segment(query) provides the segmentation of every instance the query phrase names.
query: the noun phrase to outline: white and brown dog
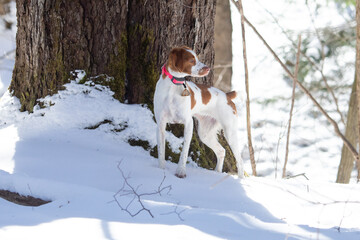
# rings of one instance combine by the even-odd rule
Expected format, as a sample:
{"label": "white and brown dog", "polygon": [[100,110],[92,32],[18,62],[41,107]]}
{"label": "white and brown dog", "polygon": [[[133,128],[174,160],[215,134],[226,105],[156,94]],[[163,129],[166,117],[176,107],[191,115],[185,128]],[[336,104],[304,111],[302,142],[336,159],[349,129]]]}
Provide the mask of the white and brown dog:
{"label": "white and brown dog", "polygon": [[[162,69],[162,73],[157,83],[154,98],[154,109],[157,126],[157,139],[159,164],[161,168],[165,168],[165,131],[167,123],[179,123],[184,124],[184,142],[178,165],[176,172],[176,176],[182,178],[186,176],[186,165],[190,143],[192,138],[193,128],[193,116],[198,120],[198,134],[202,142],[212,149],[215,153],[217,157],[216,171],[221,172],[223,167],[225,153],[224,149],[217,140],[217,134],[222,128],[229,144],[236,158],[238,171],[238,175],[241,179],[244,175],[243,163],[238,143],[237,130],[238,117],[236,106],[232,100],[237,96],[235,91],[225,93],[216,88],[185,81],[184,77],[188,76],[197,77],[203,77],[209,74],[210,68],[199,61],[197,56],[189,47],[179,47],[171,50],[168,60]],[[188,90],[190,94],[186,94]]]}

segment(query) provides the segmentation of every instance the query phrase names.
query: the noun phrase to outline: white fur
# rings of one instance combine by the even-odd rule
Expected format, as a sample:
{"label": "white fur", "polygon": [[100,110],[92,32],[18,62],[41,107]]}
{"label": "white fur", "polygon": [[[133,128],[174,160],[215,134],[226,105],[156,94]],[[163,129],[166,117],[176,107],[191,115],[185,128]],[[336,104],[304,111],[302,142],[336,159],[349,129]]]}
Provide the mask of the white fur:
{"label": "white fur", "polygon": [[[216,171],[220,172],[222,171],[225,154],[225,149],[217,142],[217,134],[219,130],[223,129],[227,140],[237,160],[238,174],[241,179],[244,176],[243,163],[238,143],[237,131],[238,115],[234,113],[233,109],[227,104],[226,94],[217,88],[212,87],[208,89],[211,95],[211,99],[207,104],[203,104],[200,88],[195,84],[191,82],[187,82],[188,87],[193,91],[196,103],[193,109],[191,109],[191,96],[180,96],[184,89],[183,86],[173,84],[167,76],[164,80],[161,74],[157,83],[154,98],[154,109],[157,126],[157,137],[159,165],[161,168],[165,168],[165,130],[167,123],[179,123],[184,124],[184,143],[176,172],[177,177],[186,177],[186,163],[191,139],[193,131],[193,116],[198,120],[198,133],[201,141],[211,148],[215,152],[217,159]],[[196,55],[193,51],[189,50],[195,57],[196,61],[196,65],[192,67],[191,76],[199,76],[199,72],[205,65],[199,61]],[[176,72],[173,68],[168,70],[174,77],[183,77],[189,74]]]}

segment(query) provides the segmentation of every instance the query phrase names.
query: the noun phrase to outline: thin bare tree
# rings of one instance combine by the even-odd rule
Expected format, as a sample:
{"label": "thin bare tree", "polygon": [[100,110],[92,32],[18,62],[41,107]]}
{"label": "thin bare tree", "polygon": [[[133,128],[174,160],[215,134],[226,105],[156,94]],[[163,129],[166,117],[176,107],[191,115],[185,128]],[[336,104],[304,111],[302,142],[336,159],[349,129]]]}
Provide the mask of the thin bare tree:
{"label": "thin bare tree", "polygon": [[[341,132],[338,125],[329,115],[312,95],[301,83],[297,81],[296,83],[299,88],[306,94],[318,109],[326,118],[331,124],[334,128],[335,133],[341,138],[345,146],[349,149],[358,165],[359,167],[359,155],[356,149]],[[246,17],[244,17],[245,22],[252,28],[255,33],[260,39],[279,63],[285,71],[289,76],[290,78],[294,80],[294,76],[291,72],[286,66],[280,59],[278,56],[262,36]],[[359,168],[358,171],[358,180],[360,176]]]}
{"label": "thin bare tree", "polygon": [[285,158],[282,176],[284,179],[286,176],[286,167],[288,160],[289,147],[290,133],[291,128],[292,116],[294,106],[295,98],[295,94],[296,84],[298,80],[299,63],[300,59],[301,45],[301,35],[299,35],[298,40],[297,52],[296,57],[296,63],[295,67],[293,84],[292,93],[291,105],[290,109],[288,126],[287,133],[286,150],[285,154]]}
{"label": "thin bare tree", "polygon": [[244,25],[245,19],[243,11],[242,2],[241,0],[237,1],[232,0],[232,1],[238,9],[241,15],[241,23],[242,35],[243,55],[244,60],[245,78],[245,84],[247,97],[246,100],[246,112],[247,124],[248,146],[250,155],[250,159],[252,168],[252,172],[255,177],[256,175],[256,165],[254,155],[254,150],[252,144],[251,130],[250,111],[250,106],[249,87],[249,83],[248,70],[247,61],[246,46],[245,31],[245,27]]}
{"label": "thin bare tree", "polygon": [[[356,90],[357,100],[358,120],[358,130],[360,134],[360,1],[358,0],[356,2],[356,19],[357,25],[356,30],[357,28],[356,35],[356,56],[355,71],[356,77],[355,75],[356,83]],[[358,154],[357,159],[357,166],[358,174],[357,179],[359,182],[360,178],[360,166],[359,161],[360,157]],[[359,144],[360,147],[360,137],[358,138]]]}
{"label": "thin bare tree", "polygon": [[[324,60],[325,55],[324,54],[324,46],[323,42],[320,37],[319,29],[316,28],[314,23],[315,19],[311,16],[313,24],[315,29],[316,35],[322,47],[321,48],[322,63],[321,66],[320,66],[313,61],[305,52],[301,52],[301,55],[306,58],[306,59],[315,69],[317,71],[320,73],[321,77],[324,82],[325,86],[333,99],[336,109],[340,117],[341,122],[346,126],[344,115],[342,113],[339,106],[337,97],[335,95],[333,88],[329,85],[327,77],[325,75],[323,70]],[[270,16],[274,21],[276,25],[280,28],[282,32],[295,48],[297,46],[295,42],[289,35],[287,31],[280,25],[279,21],[270,11],[265,8],[264,9]]]}

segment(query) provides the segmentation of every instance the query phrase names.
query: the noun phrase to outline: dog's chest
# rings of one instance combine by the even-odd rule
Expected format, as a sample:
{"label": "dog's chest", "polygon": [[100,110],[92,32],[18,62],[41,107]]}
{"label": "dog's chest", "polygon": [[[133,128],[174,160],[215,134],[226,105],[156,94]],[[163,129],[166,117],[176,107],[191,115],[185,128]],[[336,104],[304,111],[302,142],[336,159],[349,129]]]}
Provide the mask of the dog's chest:
{"label": "dog's chest", "polygon": [[183,85],[175,85],[169,81],[171,79],[164,79],[160,78],[157,84],[154,97],[155,101],[154,100],[155,106],[154,105],[155,114],[159,119],[163,117],[166,122],[173,123],[184,123],[191,119],[191,115],[190,96],[181,96],[181,94],[184,89]]}
{"label": "dog's chest", "polygon": [[175,123],[185,123],[191,116],[190,101],[190,97],[188,96],[181,96],[181,95],[177,93],[169,96],[168,101],[169,99],[169,104],[167,107],[168,117],[170,122]]}

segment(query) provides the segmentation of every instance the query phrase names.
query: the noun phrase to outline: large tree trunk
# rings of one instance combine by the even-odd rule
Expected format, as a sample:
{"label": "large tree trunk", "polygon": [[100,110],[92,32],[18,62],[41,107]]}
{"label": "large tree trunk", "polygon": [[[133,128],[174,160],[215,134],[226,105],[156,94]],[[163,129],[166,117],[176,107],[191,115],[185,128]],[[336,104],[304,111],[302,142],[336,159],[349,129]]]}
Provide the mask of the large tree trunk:
{"label": "large tree trunk", "polygon": [[[357,146],[358,134],[357,108],[356,91],[356,79],[353,84],[350,98],[346,125],[345,136],[353,146]],[[354,167],[354,160],[355,162],[354,156],[345,145],[343,145],[341,159],[338,169],[337,177],[336,182],[339,183],[349,183],[352,171]]]}
{"label": "large tree trunk", "polygon": [[[70,77],[70,72],[77,69],[82,69],[86,71],[88,77],[102,74],[106,74],[114,78],[109,84],[117,99],[131,103],[146,103],[152,109],[153,96],[155,85],[159,77],[161,67],[166,61],[171,47],[187,45],[195,50],[201,61],[212,67],[214,63],[214,24],[216,0],[187,0],[177,1],[139,0],[58,0],[54,1],[36,0],[17,0],[17,14],[18,24],[16,58],[12,82],[10,88],[14,95],[20,99],[22,111],[32,111],[37,99],[53,94],[60,90]],[[194,82],[213,85],[213,71],[205,78],[193,79]],[[194,152],[199,152],[201,148],[195,136],[192,144]],[[212,160],[204,156],[204,166]]]}
{"label": "large tree trunk", "polygon": [[[144,103],[151,104],[155,84],[160,72],[160,67],[164,63],[171,46],[186,45],[195,49],[202,61],[206,62],[209,66],[213,66],[214,60],[213,38],[214,32],[215,0],[195,0],[173,1],[168,2],[154,0],[142,1],[130,0],[104,1],[88,0],[56,1],[34,0],[17,0],[17,12],[18,24],[16,58],[12,82],[10,88],[20,100],[22,105],[21,110],[31,112],[37,99],[57,92],[68,80],[70,71],[77,69],[84,69],[91,76],[102,74],[106,74],[114,77],[114,82],[110,84],[115,93],[115,97],[121,100],[128,99],[129,103]],[[194,80],[203,83],[212,84],[213,74],[206,78]]]}
{"label": "large tree trunk", "polygon": [[[16,40],[17,44],[15,64],[12,82],[10,88],[20,100],[22,105],[21,110],[31,112],[37,99],[57,92],[68,80],[70,71],[77,69],[85,69],[89,75],[94,75],[105,73],[118,77],[113,71],[112,66],[121,61],[125,63],[124,55],[119,54],[119,49],[122,44],[121,36],[126,33],[127,1],[86,1],[77,0],[71,1],[17,0],[17,10],[18,28]],[[124,82],[125,73],[124,68],[116,71],[122,71],[122,79],[115,79],[119,82]]]}
{"label": "large tree trunk", "polygon": [[[127,30],[129,35],[128,60],[128,65],[127,74],[129,81],[127,88],[127,98],[130,103],[146,102],[151,104],[156,81],[158,80],[161,66],[166,62],[171,47],[187,45],[199,54],[199,58],[209,66],[212,67],[214,63],[214,29],[215,7],[215,0],[199,0],[169,1],[145,1],[145,4],[139,4],[139,1],[129,1],[129,9]],[[212,85],[213,75],[211,72],[208,77],[204,78],[194,79],[195,82]]]}

